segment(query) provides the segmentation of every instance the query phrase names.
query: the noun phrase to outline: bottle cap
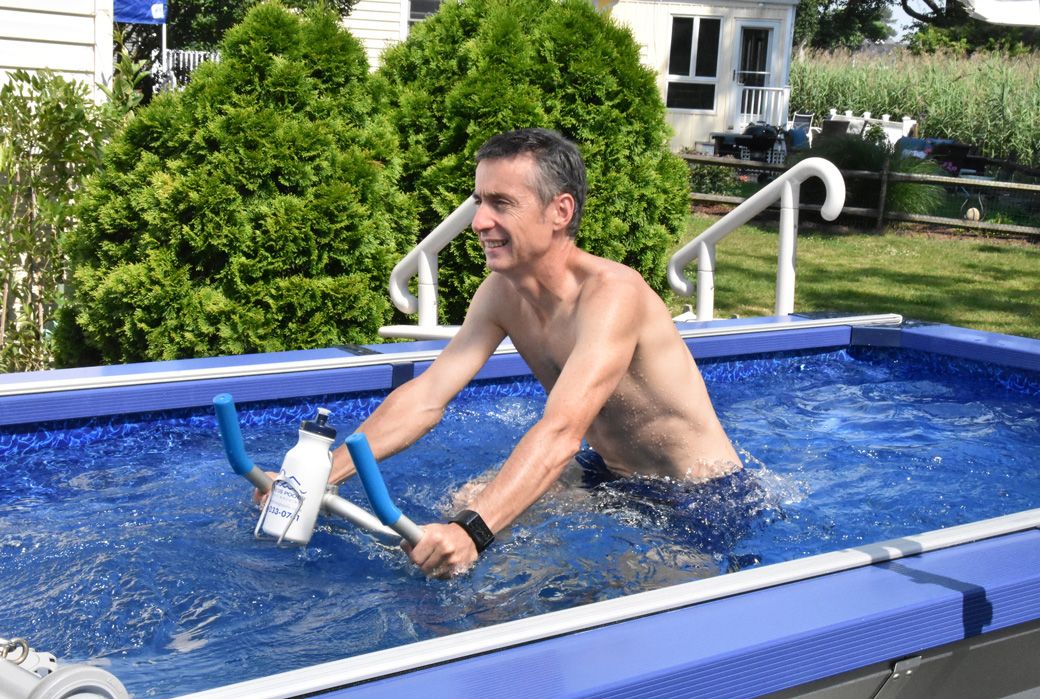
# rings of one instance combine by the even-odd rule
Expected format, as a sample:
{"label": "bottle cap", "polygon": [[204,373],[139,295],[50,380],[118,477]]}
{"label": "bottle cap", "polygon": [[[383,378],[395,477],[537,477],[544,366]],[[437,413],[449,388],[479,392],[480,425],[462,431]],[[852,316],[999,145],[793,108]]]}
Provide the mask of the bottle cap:
{"label": "bottle cap", "polygon": [[337,434],[335,428],[328,424],[329,415],[331,414],[329,410],[325,408],[318,408],[316,420],[306,420],[302,421],[300,429],[309,433],[315,434],[328,439],[335,439]]}

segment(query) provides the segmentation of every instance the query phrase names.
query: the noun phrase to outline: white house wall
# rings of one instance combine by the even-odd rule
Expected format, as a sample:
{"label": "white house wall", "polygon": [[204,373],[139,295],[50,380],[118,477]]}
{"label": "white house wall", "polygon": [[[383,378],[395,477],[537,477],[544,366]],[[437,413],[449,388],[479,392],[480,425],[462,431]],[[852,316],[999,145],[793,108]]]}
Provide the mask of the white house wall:
{"label": "white house wall", "polygon": [[93,99],[100,102],[104,98],[99,86],[111,78],[113,67],[113,0],[0,0],[0,84],[6,82],[11,71],[21,68],[33,73],[41,69],[50,69],[69,80],[80,80],[88,86]]}
{"label": "white house wall", "polygon": [[655,72],[660,93],[665,96],[668,80],[668,64],[673,16],[721,17],[721,28],[716,106],[711,113],[668,109],[665,117],[675,132],[671,143],[672,149],[695,148],[696,144],[708,142],[710,133],[735,129],[736,86],[732,77],[737,66],[738,26],[742,23],[774,26],[774,43],[771,54],[771,68],[778,86],[788,86],[794,19],[794,3],[780,2],[707,4],[695,2],[660,2],[653,0],[621,0],[612,8],[611,15],[619,23],[630,28],[640,48],[640,54],[644,64]]}
{"label": "white house wall", "polygon": [[407,35],[408,0],[360,0],[342,23],[364,46],[370,67],[374,70],[380,64],[380,55],[384,49],[403,40]]}

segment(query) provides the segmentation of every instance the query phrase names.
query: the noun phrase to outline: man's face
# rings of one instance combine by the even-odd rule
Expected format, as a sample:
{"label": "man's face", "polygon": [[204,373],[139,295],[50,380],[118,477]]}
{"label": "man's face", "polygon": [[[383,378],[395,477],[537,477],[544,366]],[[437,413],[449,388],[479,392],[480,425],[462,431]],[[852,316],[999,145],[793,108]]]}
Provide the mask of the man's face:
{"label": "man's face", "polygon": [[553,236],[553,218],[550,214],[554,203],[543,206],[532,185],[538,168],[531,156],[522,155],[513,158],[484,160],[477,164],[474,197],[478,205],[472,224],[484,251],[489,270],[503,272],[521,267],[528,262],[535,261],[548,250]]}

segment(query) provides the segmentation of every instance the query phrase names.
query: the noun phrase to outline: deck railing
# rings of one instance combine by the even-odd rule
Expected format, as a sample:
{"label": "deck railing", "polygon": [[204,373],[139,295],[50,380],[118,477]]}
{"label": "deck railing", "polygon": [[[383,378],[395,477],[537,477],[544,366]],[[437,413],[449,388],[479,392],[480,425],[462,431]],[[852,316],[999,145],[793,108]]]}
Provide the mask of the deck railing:
{"label": "deck railing", "polygon": [[743,131],[750,123],[763,122],[775,126],[784,126],[787,121],[790,87],[760,87],[744,86],[739,93],[738,118],[738,131]]}
{"label": "deck railing", "polygon": [[[714,312],[714,282],[717,243],[779,199],[781,203],[779,229],[779,248],[775,307],[775,315],[788,315],[794,311],[795,266],[798,211],[801,183],[814,176],[824,181],[826,197],[820,213],[826,220],[833,220],[841,213],[845,198],[845,182],[835,165],[825,159],[814,157],[798,163],[714,224],[674,254],[668,264],[668,282],[675,293],[684,296],[696,295],[696,316],[688,316],[682,319],[712,320]],[[696,285],[685,276],[684,270],[695,259],[697,263]]]}
{"label": "deck railing", "polygon": [[216,52],[170,49],[160,52],[162,61],[153,67],[153,71],[160,77],[163,87],[176,89],[184,86],[190,79],[191,74],[203,63],[209,61],[220,62],[220,54]]}

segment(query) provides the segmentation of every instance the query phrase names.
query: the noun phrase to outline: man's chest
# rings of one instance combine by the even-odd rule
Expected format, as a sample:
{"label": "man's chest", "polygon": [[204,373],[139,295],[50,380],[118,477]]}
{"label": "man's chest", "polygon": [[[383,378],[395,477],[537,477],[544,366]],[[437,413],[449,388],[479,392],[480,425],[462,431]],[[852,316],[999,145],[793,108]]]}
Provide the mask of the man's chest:
{"label": "man's chest", "polygon": [[525,319],[518,318],[509,330],[508,334],[518,352],[548,392],[552,388],[572,354],[576,343],[576,333],[573,323],[553,322],[541,323],[521,322]]}

